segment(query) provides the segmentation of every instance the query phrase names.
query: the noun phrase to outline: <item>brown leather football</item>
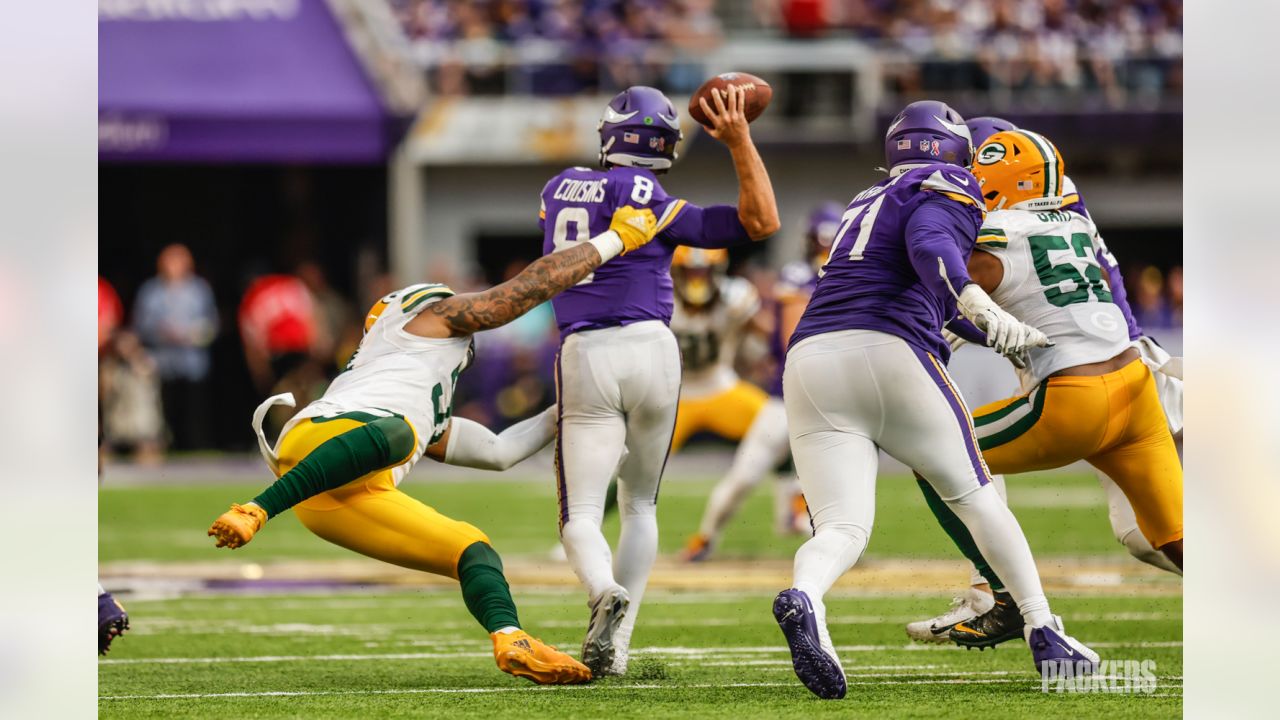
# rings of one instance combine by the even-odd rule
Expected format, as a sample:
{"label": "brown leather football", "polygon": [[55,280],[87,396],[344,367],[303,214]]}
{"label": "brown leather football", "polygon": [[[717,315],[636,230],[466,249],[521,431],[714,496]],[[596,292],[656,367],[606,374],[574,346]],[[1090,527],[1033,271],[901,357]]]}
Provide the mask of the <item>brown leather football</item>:
{"label": "brown leather football", "polygon": [[731,84],[746,90],[745,107],[747,121],[752,122],[765,110],[772,98],[772,89],[769,84],[753,74],[739,72],[727,72],[716,76],[705,82],[693,95],[689,104],[689,112],[693,119],[705,126],[711,126],[699,103],[699,98],[706,98],[708,104],[714,112],[715,107],[712,89],[720,89],[723,94]]}

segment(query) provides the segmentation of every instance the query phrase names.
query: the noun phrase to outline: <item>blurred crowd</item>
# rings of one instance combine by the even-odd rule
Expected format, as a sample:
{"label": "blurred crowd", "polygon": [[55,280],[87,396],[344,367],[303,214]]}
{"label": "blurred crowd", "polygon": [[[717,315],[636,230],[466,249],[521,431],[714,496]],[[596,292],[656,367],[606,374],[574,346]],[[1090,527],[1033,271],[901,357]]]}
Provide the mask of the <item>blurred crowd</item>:
{"label": "blurred crowd", "polygon": [[699,60],[723,41],[726,34],[783,37],[798,40],[849,36],[877,45],[885,58],[889,89],[901,92],[1004,89],[1017,92],[1093,90],[1112,104],[1181,92],[1182,0],[739,0],[390,0],[439,95],[527,92],[550,94],[607,91],[637,83],[651,84],[676,93],[692,91],[705,75]]}
{"label": "blurred crowd", "polygon": [[[197,271],[196,260],[185,245],[165,246],[156,259],[156,274],[140,286],[128,310],[107,278],[98,279],[98,322],[100,430],[107,450],[131,454],[138,463],[158,463],[169,450],[200,450],[215,447],[212,406],[226,400],[216,392],[215,374],[247,374],[255,398],[292,391],[300,406],[321,394],[330,379],[342,370],[361,338],[363,309],[394,288],[390,276],[380,276],[357,301],[332,289],[318,265],[304,262],[288,273],[269,273],[254,278],[236,301],[236,318],[223,321],[211,286]],[[540,411],[556,400],[552,374],[559,339],[550,305],[546,303],[511,324],[477,336],[475,365],[460,377],[454,413],[500,429]],[[1176,266],[1166,273],[1153,266],[1139,266],[1126,274],[1130,301],[1141,324],[1152,331],[1182,327],[1182,269]],[[210,347],[221,333],[235,333],[242,349],[241,368],[218,367]],[[763,299],[770,298],[773,274],[767,267],[747,263],[740,273],[758,285]],[[294,411],[283,407],[269,421],[271,437]],[[764,366],[741,369],[747,377],[765,381],[773,369]],[[480,279],[449,281],[459,293],[480,288]],[[517,274],[526,263],[515,260],[502,271],[503,280]]]}

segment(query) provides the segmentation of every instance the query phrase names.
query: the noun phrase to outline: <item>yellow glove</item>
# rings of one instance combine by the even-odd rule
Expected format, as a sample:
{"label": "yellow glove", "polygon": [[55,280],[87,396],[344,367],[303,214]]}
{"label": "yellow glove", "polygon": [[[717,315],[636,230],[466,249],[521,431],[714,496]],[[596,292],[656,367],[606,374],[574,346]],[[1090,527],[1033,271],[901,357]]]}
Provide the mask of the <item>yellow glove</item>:
{"label": "yellow glove", "polygon": [[623,254],[643,246],[652,240],[657,230],[657,219],[650,209],[640,209],[630,206],[623,206],[616,209],[611,221],[610,230],[616,233],[623,242]]}
{"label": "yellow glove", "polygon": [[216,538],[216,547],[238,548],[249,542],[268,519],[265,510],[256,505],[245,505],[233,504],[229,510],[221,515],[208,530],[207,535]]}

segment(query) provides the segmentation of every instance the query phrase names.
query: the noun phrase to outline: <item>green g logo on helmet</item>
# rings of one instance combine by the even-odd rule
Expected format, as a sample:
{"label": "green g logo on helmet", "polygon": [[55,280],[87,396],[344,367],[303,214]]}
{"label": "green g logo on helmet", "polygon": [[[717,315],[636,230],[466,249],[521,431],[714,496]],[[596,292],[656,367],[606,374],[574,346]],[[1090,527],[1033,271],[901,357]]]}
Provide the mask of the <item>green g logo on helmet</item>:
{"label": "green g logo on helmet", "polygon": [[991,165],[1005,158],[1008,150],[1000,143],[996,142],[985,145],[979,150],[977,158],[977,163],[983,165]]}

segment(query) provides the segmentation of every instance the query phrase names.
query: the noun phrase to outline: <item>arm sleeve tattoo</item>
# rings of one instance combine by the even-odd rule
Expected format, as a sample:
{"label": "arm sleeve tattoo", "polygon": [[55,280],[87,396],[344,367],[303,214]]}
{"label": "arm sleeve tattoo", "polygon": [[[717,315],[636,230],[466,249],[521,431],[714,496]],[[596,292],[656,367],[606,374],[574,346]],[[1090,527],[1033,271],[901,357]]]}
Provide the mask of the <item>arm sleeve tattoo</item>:
{"label": "arm sleeve tattoo", "polygon": [[602,263],[601,255],[594,245],[584,242],[577,246],[548,254],[534,261],[514,278],[483,292],[459,295],[445,299],[431,305],[427,310],[441,317],[451,329],[455,336],[472,334],[507,324],[585,278]]}

